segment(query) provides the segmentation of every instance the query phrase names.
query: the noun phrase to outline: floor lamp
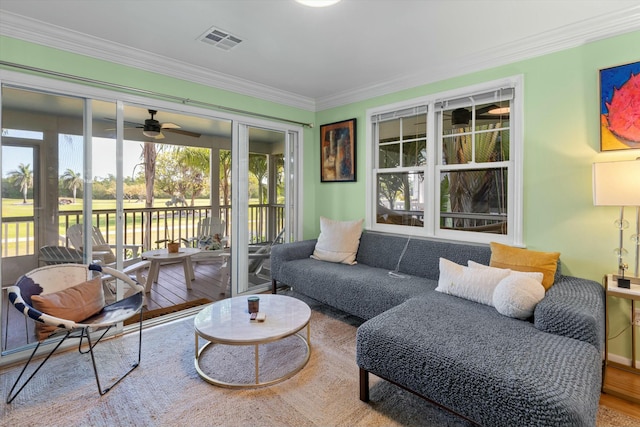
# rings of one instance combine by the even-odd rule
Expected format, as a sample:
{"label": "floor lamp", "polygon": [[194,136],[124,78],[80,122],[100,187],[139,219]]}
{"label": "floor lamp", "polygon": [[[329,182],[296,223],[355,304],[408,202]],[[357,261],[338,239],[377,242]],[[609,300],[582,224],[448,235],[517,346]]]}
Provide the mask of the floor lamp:
{"label": "floor lamp", "polygon": [[[618,258],[618,272],[623,280],[625,276],[625,271],[628,267],[623,258],[627,253],[624,247],[623,233],[625,229],[629,227],[629,223],[624,216],[624,207],[635,207],[635,234],[630,237],[635,247],[635,264],[633,280],[640,284],[639,266],[640,262],[640,158],[628,161],[593,163],[593,200],[595,206],[620,206],[620,217],[614,222],[619,231],[619,244],[615,251]],[[623,286],[620,282],[618,277],[619,286]]]}

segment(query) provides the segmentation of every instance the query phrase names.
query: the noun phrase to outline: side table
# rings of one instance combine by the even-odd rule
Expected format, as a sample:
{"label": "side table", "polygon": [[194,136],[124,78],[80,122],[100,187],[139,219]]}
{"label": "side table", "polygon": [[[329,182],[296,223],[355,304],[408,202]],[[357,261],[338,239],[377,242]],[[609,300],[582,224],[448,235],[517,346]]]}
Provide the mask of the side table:
{"label": "side table", "polygon": [[[605,277],[606,309],[606,327],[605,350],[605,376],[603,382],[603,392],[628,400],[638,403],[640,402],[640,369],[638,366],[636,351],[637,335],[637,329],[640,327],[633,324],[636,302],[640,300],[640,279],[636,278],[631,278],[631,285],[630,289],[617,287],[617,276],[610,274]],[[632,348],[631,367],[620,363],[610,361],[608,357],[609,323],[609,316],[610,312],[609,301],[609,297],[616,297],[630,300],[631,304],[631,328],[632,330],[631,343]],[[634,376],[634,382],[624,378],[630,375]],[[635,381],[635,375],[638,375],[638,381]]]}
{"label": "side table", "polygon": [[173,262],[182,262],[184,271],[186,288],[191,290],[191,281],[194,280],[194,274],[191,256],[200,252],[200,249],[192,248],[180,248],[178,253],[170,253],[165,249],[159,249],[147,251],[141,254],[142,258],[151,261],[151,264],[145,288],[145,292],[150,292],[152,283],[157,283],[159,273],[159,269],[162,263]]}

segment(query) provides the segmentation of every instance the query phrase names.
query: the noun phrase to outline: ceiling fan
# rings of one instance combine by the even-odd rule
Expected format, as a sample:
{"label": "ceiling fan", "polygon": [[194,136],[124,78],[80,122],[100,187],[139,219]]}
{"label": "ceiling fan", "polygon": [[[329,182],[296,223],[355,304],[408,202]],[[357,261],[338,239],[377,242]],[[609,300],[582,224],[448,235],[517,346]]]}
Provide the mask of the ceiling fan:
{"label": "ceiling fan", "polygon": [[[202,135],[199,133],[183,130],[179,125],[172,123],[161,123],[153,117],[157,114],[157,110],[153,110],[149,109],[148,111],[151,117],[145,120],[143,124],[124,121],[125,129],[142,129],[144,136],[158,140],[164,139],[165,137],[163,132],[169,132],[196,138],[198,138]],[[116,129],[106,129],[106,131],[113,131]],[[107,118],[106,120],[113,121],[115,119]]]}
{"label": "ceiling fan", "polygon": [[135,127],[143,129],[143,135],[157,140],[166,138],[165,137],[162,131],[169,132],[197,138],[202,134],[183,130],[177,125],[173,123],[161,123],[153,117],[157,114],[157,110],[153,110],[149,109],[148,111],[151,117],[150,119],[146,119],[143,125],[138,125]]}
{"label": "ceiling fan", "polygon": [[[490,104],[476,109],[476,120],[494,120],[502,118],[509,118],[509,111],[508,107],[501,107],[494,104]],[[466,108],[459,108],[451,111],[451,116],[453,126],[468,125],[471,118],[471,112]]]}

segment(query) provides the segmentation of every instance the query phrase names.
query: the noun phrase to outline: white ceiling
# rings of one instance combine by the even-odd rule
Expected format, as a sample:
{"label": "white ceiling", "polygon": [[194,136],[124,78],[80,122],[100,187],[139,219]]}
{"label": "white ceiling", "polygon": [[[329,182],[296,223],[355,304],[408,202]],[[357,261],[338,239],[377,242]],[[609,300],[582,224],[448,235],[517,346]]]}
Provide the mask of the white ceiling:
{"label": "white ceiling", "polygon": [[[335,6],[322,9],[305,7],[291,0],[0,0],[0,34],[95,57],[315,111],[575,46],[609,36],[640,29],[640,0],[343,0]],[[228,52],[198,40],[201,35],[214,26],[242,39],[239,45]]]}

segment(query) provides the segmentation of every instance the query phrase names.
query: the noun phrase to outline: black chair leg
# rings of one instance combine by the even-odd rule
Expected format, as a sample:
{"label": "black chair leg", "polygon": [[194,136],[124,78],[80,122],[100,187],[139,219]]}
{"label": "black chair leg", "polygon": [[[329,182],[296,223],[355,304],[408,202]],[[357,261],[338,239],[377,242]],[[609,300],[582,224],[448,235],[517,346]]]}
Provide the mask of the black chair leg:
{"label": "black chair leg", "polygon": [[[108,330],[101,335],[95,343],[92,343],[89,333],[85,330],[81,333],[86,337],[88,344],[94,372],[99,393],[101,396],[107,393],[134,370],[139,366],[141,359],[142,330],[143,314],[143,310],[140,310],[139,328],[138,355],[137,362],[133,363],[130,369],[114,382],[110,385],[103,389],[102,389],[100,381],[95,357],[93,349],[104,336]],[[80,344],[82,343],[82,338]]]}
{"label": "black chair leg", "polygon": [[11,389],[7,397],[6,402],[8,404],[12,402],[20,393],[36,374],[40,369],[48,360],[60,346],[69,336],[71,332],[67,332],[64,337],[60,340],[46,357],[38,366],[34,371],[22,385],[15,393],[13,393],[16,387],[17,386],[40,346],[43,341],[39,341],[23,368]]}

